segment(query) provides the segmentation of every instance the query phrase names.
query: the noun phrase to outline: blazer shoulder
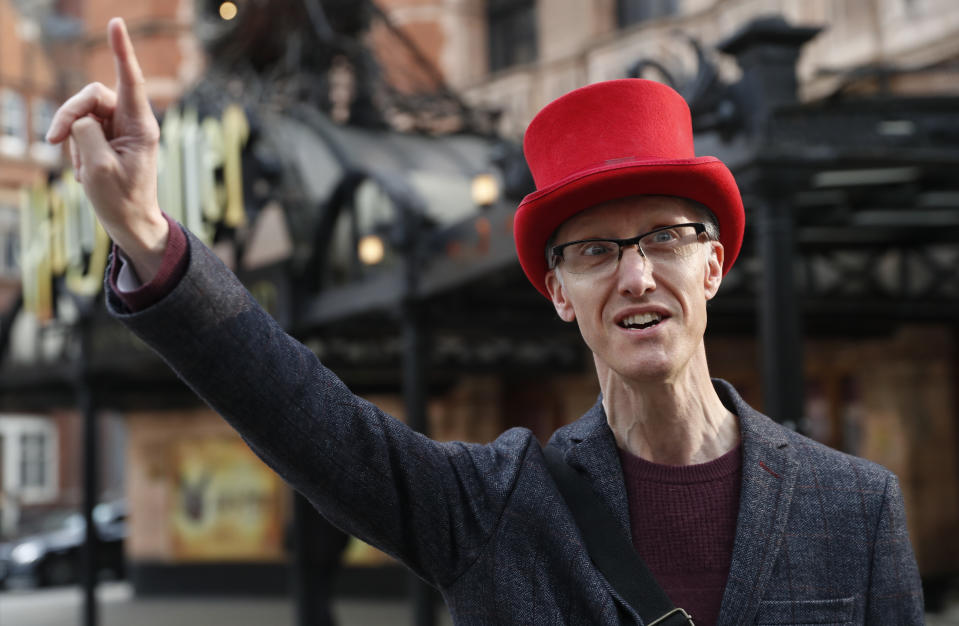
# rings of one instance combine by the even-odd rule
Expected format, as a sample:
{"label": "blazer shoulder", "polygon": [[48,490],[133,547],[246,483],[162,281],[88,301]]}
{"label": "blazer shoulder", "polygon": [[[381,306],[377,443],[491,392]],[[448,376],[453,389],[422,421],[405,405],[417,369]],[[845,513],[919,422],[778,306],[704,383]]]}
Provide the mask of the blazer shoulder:
{"label": "blazer shoulder", "polygon": [[898,490],[898,479],[892,471],[875,462],[834,449],[791,430],[782,427],[794,452],[794,456],[799,463],[801,473],[807,479],[803,482],[811,481],[824,491],[832,491],[836,493],[861,494],[867,501],[874,497],[880,500],[885,496],[890,485]]}
{"label": "blazer shoulder", "polygon": [[729,383],[720,379],[714,379],[714,385],[724,405],[739,417],[745,446],[761,454],[774,450],[783,451],[797,463],[804,483],[808,481],[843,491],[848,490],[879,491],[883,494],[890,479],[895,480],[894,473],[876,463],[829,447],[780,424],[749,406]]}
{"label": "blazer shoulder", "polygon": [[[483,447],[492,448],[502,452],[512,451],[517,452],[527,450],[536,439],[534,433],[526,427],[513,427],[504,431],[494,440],[488,444],[478,444]],[[468,447],[477,444],[460,444]]]}

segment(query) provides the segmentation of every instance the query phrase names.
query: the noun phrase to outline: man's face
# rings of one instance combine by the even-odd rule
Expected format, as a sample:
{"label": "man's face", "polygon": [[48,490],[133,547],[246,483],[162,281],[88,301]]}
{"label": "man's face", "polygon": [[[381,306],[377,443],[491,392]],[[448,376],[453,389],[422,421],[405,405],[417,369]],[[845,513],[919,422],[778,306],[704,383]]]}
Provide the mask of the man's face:
{"label": "man's face", "polygon": [[[723,249],[721,244],[701,237],[693,240],[672,260],[659,262],[649,261],[641,256],[635,247],[625,249],[615,272],[601,278],[593,274],[574,274],[564,270],[562,260],[546,277],[547,288],[558,314],[566,321],[576,320],[585,342],[593,352],[599,368],[606,366],[625,378],[640,381],[673,380],[680,374],[701,345],[706,325],[706,302],[716,294],[722,277]],[[595,205],[564,222],[556,233],[555,244],[590,238],[629,238],[662,226],[702,221],[702,217],[681,199],[664,196],[636,196]],[[635,322],[645,322],[642,328]]]}

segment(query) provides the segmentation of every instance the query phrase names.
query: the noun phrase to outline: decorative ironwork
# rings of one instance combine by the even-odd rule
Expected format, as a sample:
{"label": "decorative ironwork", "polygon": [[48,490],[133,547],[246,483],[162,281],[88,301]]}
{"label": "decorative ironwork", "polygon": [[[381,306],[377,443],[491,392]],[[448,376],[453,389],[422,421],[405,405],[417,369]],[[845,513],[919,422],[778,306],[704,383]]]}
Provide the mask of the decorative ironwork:
{"label": "decorative ironwork", "polygon": [[[578,335],[572,333],[565,342],[554,337],[536,336],[525,337],[503,334],[488,328],[488,332],[460,332],[449,330],[433,331],[426,361],[429,365],[429,369],[436,373],[459,374],[479,371],[532,370],[571,371],[582,367],[584,350]],[[337,371],[367,370],[368,375],[377,372],[393,372],[400,368],[404,348],[402,338],[395,334],[383,334],[339,333],[308,339],[306,343],[328,367]]]}
{"label": "decorative ironwork", "polygon": [[840,298],[852,300],[862,298],[876,301],[890,299],[913,302],[959,301],[959,275],[954,269],[959,266],[959,244],[936,246],[887,246],[864,249],[817,250],[803,256],[802,289],[807,298],[833,301]]}
{"label": "decorative ironwork", "polygon": [[[802,309],[808,314],[829,314],[837,320],[845,316],[862,317],[892,321],[915,317],[947,320],[954,319],[959,309],[959,232],[954,232],[952,241],[927,244],[911,241],[877,240],[867,244],[853,242],[824,244],[816,229],[800,229],[797,259],[797,287]],[[729,304],[731,309],[737,303],[754,301],[758,294],[762,267],[756,258],[743,258],[725,278],[721,293],[714,305],[721,311]]]}
{"label": "decorative ironwork", "polygon": [[682,67],[678,60],[667,62],[643,57],[634,62],[627,71],[627,76],[634,78],[655,78],[671,86],[681,94],[689,105],[695,132],[717,131],[726,136],[733,134],[741,125],[740,113],[730,90],[730,84],[723,81],[715,53],[705,49],[699,40],[678,30],[674,39],[691,48],[696,62],[692,72]]}
{"label": "decorative ironwork", "polygon": [[[447,84],[442,76],[419,46],[371,0],[302,0],[280,3],[246,2],[233,20],[223,20],[218,14],[219,0],[205,0],[199,4],[195,30],[212,60],[205,79],[186,97],[220,109],[227,101],[240,101],[249,105],[288,109],[291,104],[305,102],[323,111],[338,123],[432,134],[463,132],[491,135],[498,112],[468,106]],[[375,48],[365,42],[374,34],[378,42]]]}

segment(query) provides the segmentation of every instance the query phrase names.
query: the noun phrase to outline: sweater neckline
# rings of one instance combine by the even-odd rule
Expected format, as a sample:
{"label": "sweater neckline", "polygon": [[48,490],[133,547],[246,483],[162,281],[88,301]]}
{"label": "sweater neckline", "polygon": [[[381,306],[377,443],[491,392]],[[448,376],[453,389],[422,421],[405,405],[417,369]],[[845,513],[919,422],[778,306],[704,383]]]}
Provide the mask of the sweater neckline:
{"label": "sweater neckline", "polygon": [[673,484],[686,484],[706,482],[722,479],[740,470],[742,461],[742,443],[716,459],[704,463],[691,465],[671,465],[655,463],[641,458],[625,450],[618,448],[621,463],[626,479]]}

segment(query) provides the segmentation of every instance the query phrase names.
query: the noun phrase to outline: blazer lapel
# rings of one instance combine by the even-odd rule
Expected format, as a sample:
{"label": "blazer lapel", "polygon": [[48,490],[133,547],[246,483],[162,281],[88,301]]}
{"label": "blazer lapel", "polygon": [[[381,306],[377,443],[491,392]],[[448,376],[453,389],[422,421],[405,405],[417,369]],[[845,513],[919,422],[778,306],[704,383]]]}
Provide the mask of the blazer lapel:
{"label": "blazer lapel", "polygon": [[577,431],[570,439],[571,446],[566,450],[566,462],[589,480],[594,490],[607,505],[615,518],[620,524],[627,538],[632,541],[630,526],[628,502],[621,465],[614,436],[607,422],[605,412],[600,401],[595,404],[579,421]]}
{"label": "blazer lapel", "polygon": [[752,622],[771,576],[783,539],[799,465],[792,444],[788,441],[782,428],[747,405],[725,381],[713,381],[725,405],[739,417],[743,451],[742,480],[737,526],[731,565],[717,624],[733,626]]}

